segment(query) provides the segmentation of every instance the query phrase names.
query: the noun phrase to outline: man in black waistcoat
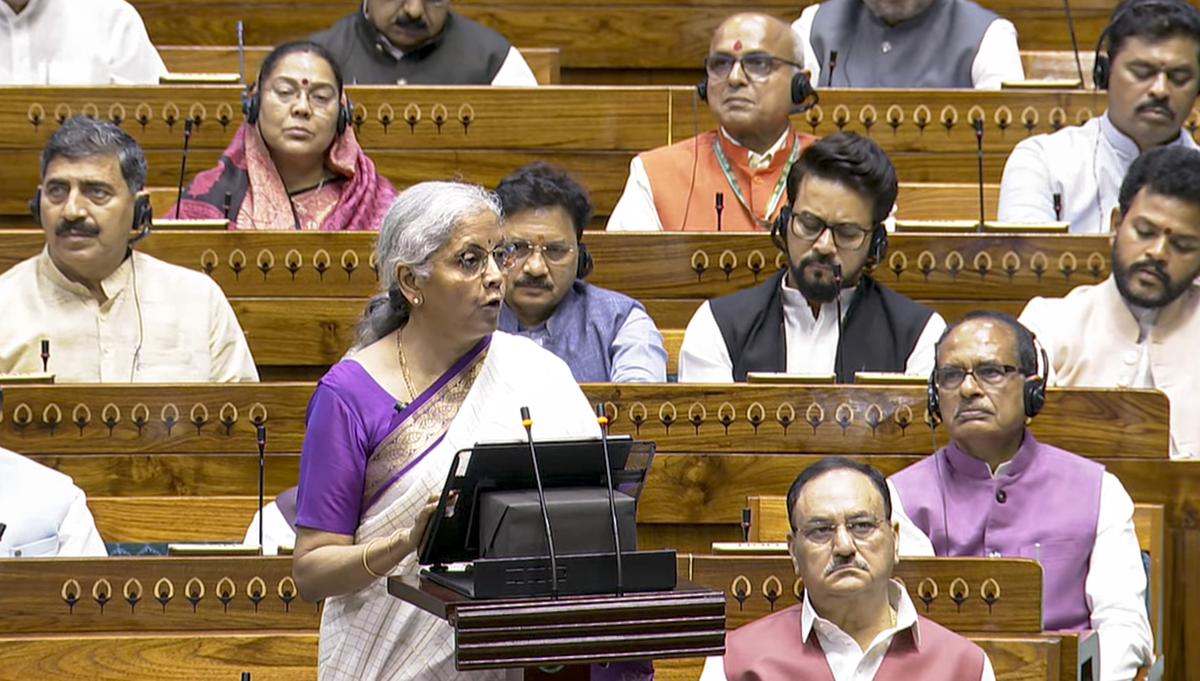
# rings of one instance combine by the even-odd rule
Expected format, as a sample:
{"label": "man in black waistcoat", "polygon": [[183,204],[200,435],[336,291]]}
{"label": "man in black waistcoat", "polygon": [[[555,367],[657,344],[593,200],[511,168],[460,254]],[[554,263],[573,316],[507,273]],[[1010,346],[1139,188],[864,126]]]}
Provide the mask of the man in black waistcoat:
{"label": "man in black waistcoat", "polygon": [[348,84],[479,85],[536,86],[537,82],[531,70],[515,47],[499,33],[450,10],[450,0],[362,0],[360,10],[344,18],[328,29],[312,36],[312,40],[330,50],[335,55]]}
{"label": "man in black waistcoat", "polygon": [[898,186],[895,168],[886,153],[872,140],[849,133],[836,133],[808,147],[787,177],[788,204],[772,228],[772,240],[787,256],[789,266],[756,287],[703,303],[689,323],[679,357],[680,382],[744,382],[748,371],[814,375],[835,374],[839,383],[853,383],[856,371],[887,372],[927,376],[934,366],[934,343],[946,326],[940,315],[876,282],[868,273],[886,256],[887,236],[883,223],[896,200]]}

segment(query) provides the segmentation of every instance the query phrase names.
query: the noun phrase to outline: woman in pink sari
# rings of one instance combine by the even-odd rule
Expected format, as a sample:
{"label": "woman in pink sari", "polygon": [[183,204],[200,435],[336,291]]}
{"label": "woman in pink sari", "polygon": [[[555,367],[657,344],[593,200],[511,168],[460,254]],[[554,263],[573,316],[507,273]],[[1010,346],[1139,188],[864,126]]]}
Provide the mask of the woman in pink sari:
{"label": "woman in pink sari", "polygon": [[326,49],[312,42],[300,41],[279,46],[264,60],[257,83],[246,93],[244,105],[247,121],[240,127],[216,167],[197,175],[169,217],[183,219],[228,219],[230,229],[361,230],[375,230],[396,195],[395,187],[377,173],[374,165],[357,142],[339,67]]}

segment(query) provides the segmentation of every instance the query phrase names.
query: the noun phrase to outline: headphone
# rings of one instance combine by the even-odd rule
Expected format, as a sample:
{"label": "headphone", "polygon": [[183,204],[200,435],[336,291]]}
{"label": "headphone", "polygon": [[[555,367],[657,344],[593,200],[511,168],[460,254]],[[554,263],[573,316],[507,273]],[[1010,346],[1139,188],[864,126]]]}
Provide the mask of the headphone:
{"label": "headphone", "polygon": [[576,279],[584,279],[594,270],[594,262],[589,250],[583,242],[579,240],[578,245],[578,254],[576,275]]}
{"label": "headphone", "polygon": [[[1023,397],[1024,413],[1027,418],[1034,418],[1045,406],[1049,369],[1048,355],[1033,333],[1028,332],[1034,344],[1036,360],[1038,364],[1033,375],[1026,375],[1025,378],[1036,377],[1037,380],[1026,380],[1023,386]],[[936,365],[930,375],[927,386],[927,409],[932,427],[937,427],[942,421],[939,394],[935,379],[937,369]]]}
{"label": "headphone", "polygon": [[[257,83],[253,83],[244,90],[241,96],[243,114],[248,124],[255,125],[258,121],[261,108],[261,96],[258,90]],[[344,95],[344,102],[339,102],[339,108],[337,117],[336,128],[337,135],[342,135],[348,127],[353,118],[353,104],[348,95]]]}
{"label": "headphone", "polygon": [[[152,228],[153,212],[149,197],[145,195],[138,195],[135,200],[131,231],[138,231],[136,235],[129,239],[128,244],[131,246],[143,240],[151,234]],[[39,188],[29,202],[30,213],[35,221],[40,224],[42,220],[40,208],[40,202],[42,198],[42,192]]]}
{"label": "headphone", "polygon": [[[819,95],[811,83],[807,73],[798,70],[791,79],[791,100],[796,107],[793,113],[801,113],[807,111],[819,102]],[[708,102],[708,83],[707,78],[695,86],[700,101]]]}
{"label": "headphone", "polygon": [[1107,90],[1112,72],[1112,67],[1107,51],[1111,46],[1106,43],[1110,38],[1113,27],[1127,15],[1132,13],[1136,9],[1159,9],[1164,11],[1175,9],[1191,10],[1195,14],[1195,9],[1190,3],[1167,0],[1133,0],[1116,12],[1098,38],[1096,46],[1093,71],[1094,88]]}
{"label": "headphone", "polygon": [[[873,228],[867,255],[867,266],[872,267],[882,262],[886,256],[888,245],[888,238],[886,229],[882,223],[877,223]],[[770,235],[773,243],[781,251],[788,252],[785,234],[792,219],[792,210],[790,205],[784,205],[772,226]]]}

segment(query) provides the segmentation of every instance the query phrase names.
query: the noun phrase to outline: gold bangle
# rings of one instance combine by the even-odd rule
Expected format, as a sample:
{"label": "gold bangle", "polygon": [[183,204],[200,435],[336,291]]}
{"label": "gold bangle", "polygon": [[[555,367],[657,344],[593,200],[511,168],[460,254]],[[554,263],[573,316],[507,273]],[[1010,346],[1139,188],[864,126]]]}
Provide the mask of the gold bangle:
{"label": "gold bangle", "polygon": [[369,575],[375,578],[385,578],[389,575],[375,572],[370,566],[368,560],[368,555],[371,548],[375,543],[384,539],[381,537],[377,537],[377,538],[370,540],[364,547],[362,554],[362,563],[364,568]]}

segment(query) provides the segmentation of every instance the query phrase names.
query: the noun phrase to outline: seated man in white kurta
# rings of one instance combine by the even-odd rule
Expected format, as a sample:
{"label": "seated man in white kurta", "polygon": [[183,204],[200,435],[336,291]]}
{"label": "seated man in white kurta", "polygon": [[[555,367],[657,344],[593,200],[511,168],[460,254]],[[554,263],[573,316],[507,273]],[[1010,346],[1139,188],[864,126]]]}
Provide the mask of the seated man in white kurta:
{"label": "seated man in white kurta", "polygon": [[0,535],[0,558],[41,557],[74,557],[107,556],[106,550],[87,505],[84,492],[67,476],[14,452],[0,448]]}

